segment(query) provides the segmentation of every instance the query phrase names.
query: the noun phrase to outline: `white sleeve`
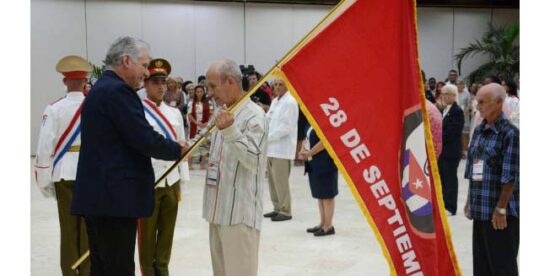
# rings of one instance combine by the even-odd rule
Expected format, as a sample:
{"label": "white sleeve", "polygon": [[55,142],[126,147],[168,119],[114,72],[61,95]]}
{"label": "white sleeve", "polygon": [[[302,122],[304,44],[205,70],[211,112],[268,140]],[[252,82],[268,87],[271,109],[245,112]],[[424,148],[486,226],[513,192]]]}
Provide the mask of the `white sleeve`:
{"label": "white sleeve", "polygon": [[43,114],[36,156],[36,162],[34,166],[34,177],[38,187],[42,189],[54,185],[51,181],[52,163],[51,158],[54,153],[54,149],[56,141],[56,135],[58,128],[57,120],[51,106],[47,106]]}

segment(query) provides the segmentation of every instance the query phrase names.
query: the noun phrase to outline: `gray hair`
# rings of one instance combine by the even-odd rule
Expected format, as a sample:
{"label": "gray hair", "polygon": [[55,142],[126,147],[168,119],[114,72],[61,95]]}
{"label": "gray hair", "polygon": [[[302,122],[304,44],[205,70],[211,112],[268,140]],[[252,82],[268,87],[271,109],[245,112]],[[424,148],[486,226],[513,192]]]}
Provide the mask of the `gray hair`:
{"label": "gray hair", "polygon": [[236,62],[233,61],[228,59],[222,59],[222,60],[215,62],[215,67],[220,76],[220,81],[224,82],[228,77],[233,77],[236,81],[238,85],[241,90],[243,89],[242,84],[242,74],[239,67]]}
{"label": "gray hair", "polygon": [[456,86],[452,84],[447,84],[441,88],[441,93],[443,94],[450,93],[448,94],[453,94],[455,97],[458,96],[458,90],[457,86]]}
{"label": "gray hair", "polygon": [[145,50],[150,52],[150,48],[149,44],[142,40],[134,37],[124,36],[126,37],[119,37],[112,43],[107,52],[105,60],[106,69],[113,69],[118,66],[122,64],[122,57],[126,55],[130,57],[131,60],[136,61],[138,58],[141,51]]}

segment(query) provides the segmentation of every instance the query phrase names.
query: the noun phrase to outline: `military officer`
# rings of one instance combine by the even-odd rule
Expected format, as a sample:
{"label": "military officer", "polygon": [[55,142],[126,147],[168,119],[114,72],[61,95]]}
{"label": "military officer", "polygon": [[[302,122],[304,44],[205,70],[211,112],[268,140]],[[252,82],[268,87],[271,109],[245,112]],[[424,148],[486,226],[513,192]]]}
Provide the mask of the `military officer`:
{"label": "military officer", "polygon": [[[178,169],[173,171],[170,175],[155,188],[155,204],[153,213],[151,217],[141,219],[138,223],[138,236],[141,273],[145,276],[160,276],[169,275],[168,269],[171,253],[173,237],[178,208],[178,203],[181,199],[181,185],[189,180],[189,170],[187,162],[183,162]],[[159,58],[151,61],[148,68],[150,77],[144,80],[146,95],[143,103],[146,119],[157,132],[169,139],[177,141],[185,138],[183,116],[177,108],[167,105],[163,100],[166,89],[166,79],[171,70],[170,64],[164,59]],[[155,179],[159,179],[174,162],[166,161],[152,158]]]}
{"label": "military officer", "polygon": [[45,197],[55,197],[57,201],[61,240],[61,267],[62,275],[90,275],[90,260],[85,261],[75,270],[71,270],[72,263],[88,250],[88,241],[85,223],[83,218],[71,215],[70,210],[75,181],[80,145],[80,116],[81,106],[85,96],[88,75],[92,68],[84,58],[74,55],[70,55],[61,59],[55,69],[64,76],[63,82],[67,89],[67,94],[46,107],[42,120],[34,169],[34,176],[39,189]]}

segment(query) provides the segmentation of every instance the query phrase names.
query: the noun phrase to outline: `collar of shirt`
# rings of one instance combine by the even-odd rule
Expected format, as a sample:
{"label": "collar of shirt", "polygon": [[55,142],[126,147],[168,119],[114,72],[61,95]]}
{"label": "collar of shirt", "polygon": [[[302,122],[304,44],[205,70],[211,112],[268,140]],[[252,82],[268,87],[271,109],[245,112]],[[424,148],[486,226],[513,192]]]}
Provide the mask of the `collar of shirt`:
{"label": "collar of shirt", "polygon": [[164,101],[161,101],[160,105],[158,105],[154,102],[148,98],[145,98],[142,100],[147,101],[153,104],[160,109],[161,107],[168,106]]}
{"label": "collar of shirt", "polygon": [[85,96],[84,96],[83,92],[79,91],[70,91],[66,94],[66,98],[70,100],[80,100],[84,99]]}
{"label": "collar of shirt", "polygon": [[449,105],[447,105],[444,110],[443,113],[443,117],[445,117],[447,115],[451,108],[453,104]]}
{"label": "collar of shirt", "polygon": [[497,118],[497,119],[494,124],[490,125],[489,126],[486,119],[483,119],[482,123],[480,124],[483,131],[490,130],[494,132],[496,134],[498,134],[499,130],[502,128],[503,124],[505,124],[507,120],[504,116],[504,113],[501,113]]}
{"label": "collar of shirt", "polygon": [[282,101],[285,97],[286,99],[290,93],[288,90],[281,96],[276,98],[280,100],[278,101]]}

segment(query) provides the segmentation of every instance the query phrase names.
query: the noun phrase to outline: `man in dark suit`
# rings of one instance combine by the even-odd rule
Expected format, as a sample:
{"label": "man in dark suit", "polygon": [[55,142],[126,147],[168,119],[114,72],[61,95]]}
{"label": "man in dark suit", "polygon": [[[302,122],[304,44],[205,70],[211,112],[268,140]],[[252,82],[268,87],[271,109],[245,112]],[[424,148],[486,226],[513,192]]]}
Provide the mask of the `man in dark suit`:
{"label": "man in dark suit", "polygon": [[452,215],[456,215],[457,206],[458,184],[457,169],[461,158],[462,148],[462,144],[461,137],[464,124],[464,114],[461,108],[457,105],[456,100],[458,93],[457,87],[451,84],[443,87],[442,92],[443,101],[446,106],[443,112],[442,141],[443,148],[439,160],[439,166],[443,192],[443,196],[446,210]]}
{"label": "man in dark suit", "polygon": [[123,37],[116,40],[109,48],[105,61],[107,70],[91,90],[83,104],[81,119],[81,148],[71,214],[85,216],[89,238],[91,265],[91,275],[134,275],[134,252],[136,236],[136,223],[138,218],[151,216],[154,204],[154,174],[150,157],[167,160],[177,160],[188,147],[184,142],[180,144],[166,139],[155,131],[146,120],[141,101],[135,91],[149,74],[147,70],[150,60],[148,43],[131,37]]}

